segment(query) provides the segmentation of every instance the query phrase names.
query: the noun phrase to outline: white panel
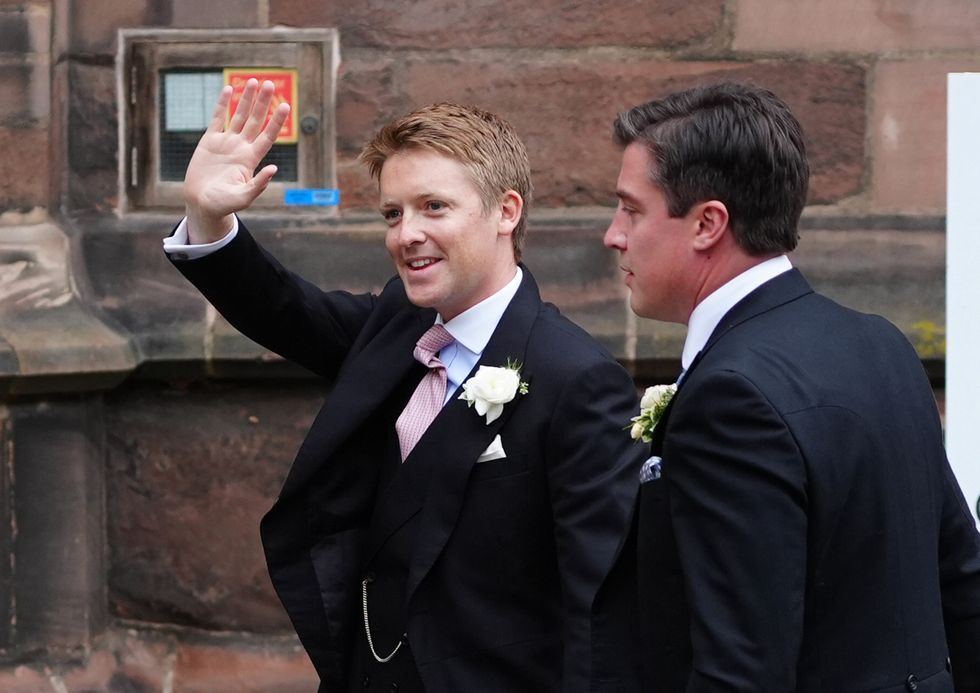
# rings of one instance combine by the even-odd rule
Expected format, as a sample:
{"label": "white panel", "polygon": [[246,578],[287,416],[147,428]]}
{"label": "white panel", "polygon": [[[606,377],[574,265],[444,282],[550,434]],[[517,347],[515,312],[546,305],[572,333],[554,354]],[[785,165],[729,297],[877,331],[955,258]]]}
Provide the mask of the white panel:
{"label": "white panel", "polygon": [[171,131],[202,131],[206,129],[212,112],[223,85],[223,74],[219,72],[202,72],[198,73],[164,73],[166,130]]}
{"label": "white panel", "polygon": [[947,272],[946,429],[946,440],[948,456],[969,504],[976,515],[980,501],[980,73],[955,73],[948,75]]}

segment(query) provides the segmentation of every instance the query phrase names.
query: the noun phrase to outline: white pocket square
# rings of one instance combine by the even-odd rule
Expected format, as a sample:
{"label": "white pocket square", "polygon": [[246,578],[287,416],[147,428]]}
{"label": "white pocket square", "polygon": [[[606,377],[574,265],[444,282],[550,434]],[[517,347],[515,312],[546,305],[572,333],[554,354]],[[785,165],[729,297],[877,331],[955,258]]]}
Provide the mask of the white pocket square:
{"label": "white pocket square", "polygon": [[639,477],[641,485],[642,484],[660,479],[661,475],[661,469],[662,459],[658,456],[652,456],[645,461],[642,466]]}
{"label": "white pocket square", "polygon": [[500,435],[498,433],[484,452],[480,454],[476,462],[480,463],[488,461],[506,458],[506,454],[503,447]]}

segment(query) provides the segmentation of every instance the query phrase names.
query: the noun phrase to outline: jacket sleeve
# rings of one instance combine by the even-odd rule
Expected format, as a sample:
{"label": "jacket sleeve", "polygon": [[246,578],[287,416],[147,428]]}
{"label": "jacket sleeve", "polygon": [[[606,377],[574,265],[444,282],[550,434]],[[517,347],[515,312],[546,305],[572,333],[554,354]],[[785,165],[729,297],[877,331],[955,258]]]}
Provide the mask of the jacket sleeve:
{"label": "jacket sleeve", "polygon": [[177,269],[193,284],[230,324],[255,342],[321,376],[333,377],[374,307],[377,298],[371,294],[355,295],[341,291],[324,291],[286,269],[256,242],[241,223],[238,234],[228,245],[202,258],[191,260],[170,259]]}
{"label": "jacket sleeve", "polygon": [[687,684],[687,693],[730,690],[791,691],[796,687],[796,666],[802,639],[807,557],[807,519],[804,462],[789,427],[765,396],[747,378],[733,372],[721,371],[688,383],[671,413],[663,454],[663,480],[669,485],[670,511],[690,614],[692,672]]}
{"label": "jacket sleeve", "polygon": [[633,382],[624,369],[610,358],[579,372],[567,382],[560,395],[547,435],[547,469],[565,617],[564,632],[563,692],[589,691],[592,654],[591,610],[600,585],[611,569],[620,543],[628,531],[645,446],[635,444],[625,427],[638,410]]}
{"label": "jacket sleeve", "polygon": [[956,691],[980,691],[980,535],[960,488],[947,461],[944,462],[942,513],[939,547],[940,574],[944,621]]}

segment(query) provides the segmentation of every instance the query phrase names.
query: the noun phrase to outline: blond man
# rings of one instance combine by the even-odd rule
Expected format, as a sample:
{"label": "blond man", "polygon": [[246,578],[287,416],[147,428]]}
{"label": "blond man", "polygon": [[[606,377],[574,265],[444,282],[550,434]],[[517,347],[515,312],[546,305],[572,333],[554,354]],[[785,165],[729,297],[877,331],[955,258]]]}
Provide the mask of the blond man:
{"label": "blond man", "polygon": [[622,425],[637,409],[631,379],[603,348],[541,299],[530,271],[520,263],[531,185],[525,147],[507,122],[477,109],[441,103],[401,118],[383,128],[361,155],[379,182],[381,214],[387,226],[386,246],[398,273],[377,296],[324,291],[287,271],[260,247],[235,215],[253,201],[276,172],[273,166],[254,172],[289,112],[281,106],[265,126],[272,88],[252,82],[246,89],[236,115],[224,126],[230,92],[223,93],[210,126],[188,167],[185,183],[187,218],[166,243],[176,266],[243,334],[336,383],[297,456],[277,502],[261,523],[263,541],[274,585],[327,690],[557,692],[614,686],[623,673],[593,651],[592,601],[626,532],[640,460]]}

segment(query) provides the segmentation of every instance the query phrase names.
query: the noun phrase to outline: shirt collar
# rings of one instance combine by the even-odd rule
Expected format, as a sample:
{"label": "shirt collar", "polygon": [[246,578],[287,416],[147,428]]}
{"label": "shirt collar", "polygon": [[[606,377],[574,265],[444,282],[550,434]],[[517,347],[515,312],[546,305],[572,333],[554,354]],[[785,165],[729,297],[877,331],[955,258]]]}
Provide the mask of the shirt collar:
{"label": "shirt collar", "polygon": [[693,311],[688,322],[688,331],[682,354],[682,367],[686,371],[697,354],[706,344],[712,333],[726,313],[747,295],[766,282],[793,268],[787,255],[781,255],[754,266],[733,278],[706,297]]}
{"label": "shirt collar", "polygon": [[447,330],[459,344],[474,354],[482,354],[503,314],[518,290],[523,276],[521,268],[517,266],[515,275],[511,281],[494,294],[463,312],[444,324],[441,314],[437,316],[436,323],[445,325]]}

